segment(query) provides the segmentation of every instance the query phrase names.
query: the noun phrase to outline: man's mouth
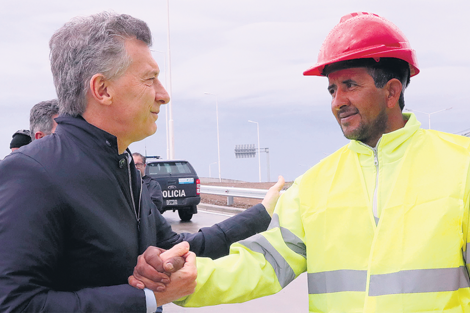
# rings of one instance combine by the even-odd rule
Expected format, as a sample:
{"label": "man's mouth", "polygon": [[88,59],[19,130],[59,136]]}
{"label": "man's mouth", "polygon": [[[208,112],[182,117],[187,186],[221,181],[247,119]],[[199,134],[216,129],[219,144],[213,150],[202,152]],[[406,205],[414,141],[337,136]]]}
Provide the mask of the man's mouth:
{"label": "man's mouth", "polygon": [[358,110],[354,109],[349,109],[345,110],[340,110],[337,115],[338,115],[338,118],[342,120],[357,114],[359,113]]}
{"label": "man's mouth", "polygon": [[158,116],[159,111],[155,112],[151,111],[151,113],[154,117],[156,121],[158,119],[159,115]]}

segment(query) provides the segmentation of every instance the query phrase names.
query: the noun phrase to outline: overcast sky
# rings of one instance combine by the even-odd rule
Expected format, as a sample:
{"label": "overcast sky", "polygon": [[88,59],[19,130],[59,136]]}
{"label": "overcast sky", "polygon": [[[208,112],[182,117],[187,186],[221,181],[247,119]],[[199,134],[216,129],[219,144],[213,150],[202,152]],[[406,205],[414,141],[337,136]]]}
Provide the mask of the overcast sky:
{"label": "overcast sky", "polygon": [[[209,177],[209,166],[213,177],[217,177],[217,158],[216,99],[219,107],[221,174],[223,178],[258,181],[258,159],[236,159],[234,153],[235,144],[257,144],[256,125],[247,120],[259,122],[261,148],[269,148],[270,171],[271,181],[281,174],[291,181],[330,153],[347,143],[330,111],[326,78],[302,76],[303,71],[315,64],[320,47],[327,34],[345,14],[358,11],[374,12],[390,20],[403,31],[416,51],[421,73],[413,78],[405,94],[406,108],[429,113],[452,107],[447,111],[431,115],[431,125],[433,129],[456,133],[470,130],[470,96],[466,82],[470,67],[469,54],[470,0],[424,1],[331,1],[295,0],[283,1],[261,0],[213,1],[170,0],[171,76],[176,158],[190,160],[200,176]],[[0,44],[1,66],[0,87],[0,159],[8,154],[11,136],[16,130],[29,128],[29,110],[35,103],[56,97],[50,71],[48,42],[53,32],[74,16],[91,14],[106,10],[129,14],[147,22],[153,33],[153,53],[162,70],[161,79],[166,86],[167,19],[166,0],[124,1],[0,0]],[[166,157],[165,110],[162,106],[156,134],[130,146],[131,151]],[[266,153],[261,153],[262,180],[267,181]],[[416,113],[424,128],[428,128],[428,114]],[[210,92],[218,96],[207,96],[203,92]]]}

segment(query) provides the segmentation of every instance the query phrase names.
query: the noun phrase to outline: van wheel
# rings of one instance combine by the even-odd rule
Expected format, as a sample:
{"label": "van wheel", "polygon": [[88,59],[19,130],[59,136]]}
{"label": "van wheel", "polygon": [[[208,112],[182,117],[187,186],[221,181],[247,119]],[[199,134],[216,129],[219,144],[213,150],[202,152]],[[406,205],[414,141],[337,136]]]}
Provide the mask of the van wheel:
{"label": "van wheel", "polygon": [[191,219],[193,215],[192,211],[189,209],[181,209],[183,210],[178,210],[178,214],[181,220],[186,222],[191,220]]}

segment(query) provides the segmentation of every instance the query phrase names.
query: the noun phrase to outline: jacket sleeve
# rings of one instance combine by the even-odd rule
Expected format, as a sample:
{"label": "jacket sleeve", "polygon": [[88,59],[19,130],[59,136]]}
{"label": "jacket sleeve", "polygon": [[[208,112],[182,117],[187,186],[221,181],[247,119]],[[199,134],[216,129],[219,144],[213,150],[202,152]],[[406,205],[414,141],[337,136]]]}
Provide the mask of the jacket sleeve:
{"label": "jacket sleeve", "polygon": [[207,227],[200,229],[198,233],[192,234],[183,234],[185,240],[189,242],[191,247],[191,251],[195,252],[199,256],[214,259],[227,255],[232,244],[236,242],[266,230],[271,220],[271,218],[262,204],[258,204],[220,223],[216,224],[211,227]]}
{"label": "jacket sleeve", "polygon": [[69,291],[56,286],[57,269],[67,256],[65,244],[68,229],[67,224],[72,220],[47,172],[33,159],[18,152],[8,157],[0,163],[0,308],[0,312],[142,312],[146,312],[144,291],[133,288],[126,284]]}
{"label": "jacket sleeve", "polygon": [[278,292],[306,270],[306,249],[298,193],[298,180],[280,198],[268,230],[232,245],[229,255],[216,260],[212,260],[205,258],[197,258],[198,277],[195,293],[176,302],[176,304],[191,307],[198,307],[218,304],[243,302]]}
{"label": "jacket sleeve", "polygon": [[188,241],[190,245],[190,249],[198,256],[215,259],[228,254],[230,245],[236,242],[266,230],[271,220],[271,218],[262,204],[258,204],[234,216],[212,226],[202,228],[196,233],[184,233],[178,234],[172,231],[171,227],[161,215],[157,212],[156,216],[157,222],[157,246],[165,249],[169,249],[174,245],[182,241]]}

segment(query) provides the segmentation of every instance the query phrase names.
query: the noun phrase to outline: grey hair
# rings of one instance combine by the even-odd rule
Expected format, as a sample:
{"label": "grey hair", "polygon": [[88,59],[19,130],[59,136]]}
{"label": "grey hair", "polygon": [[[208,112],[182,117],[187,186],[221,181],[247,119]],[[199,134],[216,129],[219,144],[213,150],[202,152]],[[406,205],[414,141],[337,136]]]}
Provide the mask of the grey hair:
{"label": "grey hair", "polygon": [[59,113],[58,100],[57,99],[49,100],[40,102],[33,106],[30,112],[30,129],[32,140],[35,140],[35,132],[40,131],[49,136],[52,132],[53,124],[54,126],[52,117]]}
{"label": "grey hair", "polygon": [[49,42],[51,67],[55,86],[57,91],[60,114],[68,114],[73,116],[82,115],[86,109],[86,95],[89,89],[89,83],[94,74],[102,73],[107,80],[117,78],[123,74],[132,61],[125,50],[125,40],[135,38],[151,46],[152,42],[151,33],[146,23],[129,15],[106,12],[102,12],[97,14],[85,17],[76,17],[56,31]]}

